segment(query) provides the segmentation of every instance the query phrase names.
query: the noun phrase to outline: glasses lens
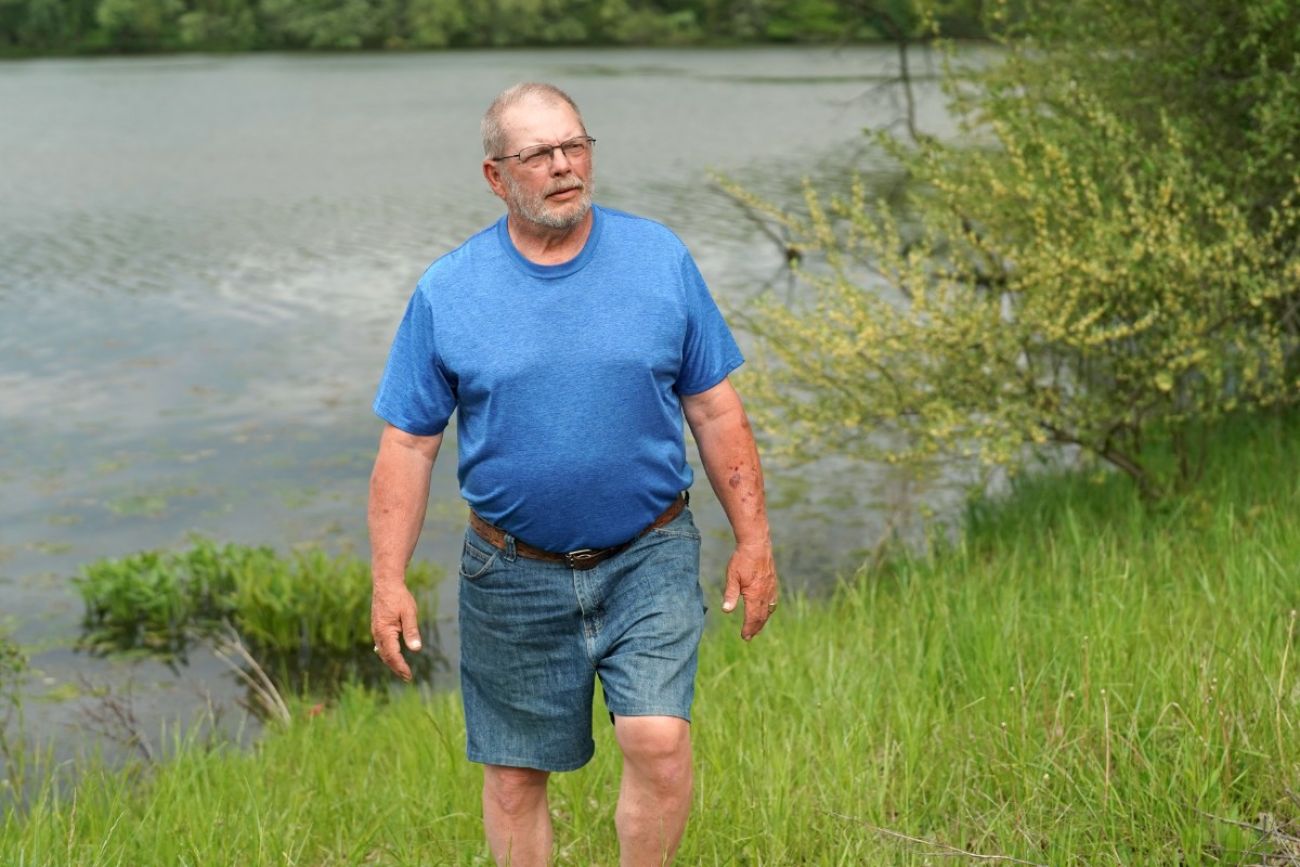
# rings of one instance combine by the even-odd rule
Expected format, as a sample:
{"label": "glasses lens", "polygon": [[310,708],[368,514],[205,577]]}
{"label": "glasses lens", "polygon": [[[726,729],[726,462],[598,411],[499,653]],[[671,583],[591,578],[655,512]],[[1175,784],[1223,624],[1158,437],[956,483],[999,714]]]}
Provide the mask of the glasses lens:
{"label": "glasses lens", "polygon": [[586,156],[589,145],[588,139],[584,137],[577,138],[564,142],[561,147],[567,157],[571,159],[579,159]]}
{"label": "glasses lens", "polygon": [[550,145],[538,145],[521,150],[519,154],[520,161],[525,165],[531,167],[539,166],[548,161],[553,149]]}

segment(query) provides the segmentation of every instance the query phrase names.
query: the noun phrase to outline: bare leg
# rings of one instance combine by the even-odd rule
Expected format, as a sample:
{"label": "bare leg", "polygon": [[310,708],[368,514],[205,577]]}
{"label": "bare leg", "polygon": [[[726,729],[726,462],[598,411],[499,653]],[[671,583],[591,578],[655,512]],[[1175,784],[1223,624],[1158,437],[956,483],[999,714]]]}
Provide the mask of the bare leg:
{"label": "bare leg", "polygon": [[485,765],[483,797],[484,823],[490,849],[498,867],[547,867],[553,842],[552,830],[548,810],[546,789],[549,772],[534,769]]}
{"label": "bare leg", "polygon": [[671,862],[682,836],[691,805],[692,781],[691,747],[689,725],[685,720],[667,716],[633,717],[618,716],[615,723],[616,737],[624,756],[623,773],[616,815],[621,867],[663,867]]}

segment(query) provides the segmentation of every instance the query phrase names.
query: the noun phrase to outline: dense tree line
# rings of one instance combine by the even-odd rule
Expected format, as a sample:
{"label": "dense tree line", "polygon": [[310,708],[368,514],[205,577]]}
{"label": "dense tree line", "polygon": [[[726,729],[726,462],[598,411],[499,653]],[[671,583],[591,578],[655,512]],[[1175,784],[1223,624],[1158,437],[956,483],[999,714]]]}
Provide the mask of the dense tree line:
{"label": "dense tree line", "polygon": [[[687,44],[712,42],[869,40],[921,34],[922,26],[911,0],[0,0],[0,50],[8,52],[305,49],[401,49],[582,44]],[[978,15],[956,8],[941,17],[942,30],[958,37],[978,34]]]}

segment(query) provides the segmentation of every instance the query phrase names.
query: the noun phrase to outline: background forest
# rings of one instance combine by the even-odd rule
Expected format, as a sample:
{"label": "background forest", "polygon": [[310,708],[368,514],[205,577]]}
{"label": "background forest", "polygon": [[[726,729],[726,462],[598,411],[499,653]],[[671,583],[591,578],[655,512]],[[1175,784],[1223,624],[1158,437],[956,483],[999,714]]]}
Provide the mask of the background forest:
{"label": "background forest", "polygon": [[[318,49],[398,49],[599,44],[677,44],[895,39],[921,35],[921,22],[910,0],[887,0],[877,3],[854,0],[0,0],[0,51],[8,54],[195,50]],[[938,20],[944,33],[958,37],[980,34],[977,3],[947,11]]]}

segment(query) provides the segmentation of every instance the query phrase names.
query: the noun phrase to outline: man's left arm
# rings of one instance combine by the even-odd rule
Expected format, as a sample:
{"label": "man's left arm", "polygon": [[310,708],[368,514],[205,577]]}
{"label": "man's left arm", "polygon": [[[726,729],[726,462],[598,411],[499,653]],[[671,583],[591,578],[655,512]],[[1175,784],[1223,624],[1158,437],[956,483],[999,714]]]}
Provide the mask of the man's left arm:
{"label": "man's left arm", "polygon": [[745,608],[741,637],[748,641],[762,629],[776,605],[778,586],[766,510],[761,466],[752,430],[739,396],[725,377],[719,384],[701,393],[680,397],[685,417],[694,435],[707,476],[731,524],[736,540],[736,548],[728,563],[722,611],[729,613],[735,609],[738,598],[744,598]]}

